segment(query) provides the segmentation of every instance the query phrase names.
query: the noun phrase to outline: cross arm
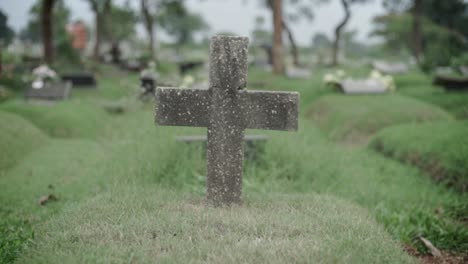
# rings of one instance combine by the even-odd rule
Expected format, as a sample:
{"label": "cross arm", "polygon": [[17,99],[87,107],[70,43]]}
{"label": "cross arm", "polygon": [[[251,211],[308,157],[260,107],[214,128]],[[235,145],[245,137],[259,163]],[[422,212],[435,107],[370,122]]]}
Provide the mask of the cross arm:
{"label": "cross arm", "polygon": [[174,88],[158,87],[156,90],[156,123],[160,125],[179,126],[208,127],[209,123],[210,101],[209,91],[200,89],[188,89]]}
{"label": "cross arm", "polygon": [[255,91],[244,90],[239,92],[241,93],[241,107],[243,107],[245,127],[251,129],[283,130],[294,131],[298,129],[298,117],[299,95],[297,92]]}

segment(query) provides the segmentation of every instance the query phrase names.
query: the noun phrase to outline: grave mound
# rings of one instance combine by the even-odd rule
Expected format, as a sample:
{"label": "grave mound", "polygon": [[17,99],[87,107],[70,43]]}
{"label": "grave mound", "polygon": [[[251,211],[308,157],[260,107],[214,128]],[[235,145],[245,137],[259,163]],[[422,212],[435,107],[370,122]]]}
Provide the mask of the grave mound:
{"label": "grave mound", "polygon": [[108,118],[108,115],[102,107],[91,103],[79,102],[62,102],[52,105],[32,104],[16,101],[4,103],[0,108],[5,111],[17,114],[28,120],[51,136],[62,138],[78,137],[93,138],[99,133],[101,128]]}
{"label": "grave mound", "polygon": [[446,184],[461,192],[468,192],[468,139],[466,136],[468,133],[468,122],[464,121],[462,122],[450,121],[448,122],[437,122],[425,124],[409,124],[386,128],[377,134],[372,140],[369,147],[387,156],[415,166],[426,172],[437,182],[441,182]]}
{"label": "grave mound", "polygon": [[370,136],[385,127],[406,123],[452,120],[452,116],[443,110],[435,106],[413,99],[399,95],[373,96],[364,96],[354,97],[335,95],[329,95],[316,100],[309,108],[306,113],[306,116],[313,121],[333,140],[349,143],[355,145],[366,144]]}
{"label": "grave mound", "polygon": [[386,231],[369,216],[367,211],[351,203],[330,196],[310,194],[306,195],[270,195],[260,198],[250,198],[244,206],[229,208],[211,208],[204,205],[202,198],[194,197],[188,199],[179,194],[152,188],[137,188],[127,187],[101,194],[67,210],[58,217],[49,221],[41,231],[40,240],[35,244],[38,246],[29,251],[18,260],[22,263],[58,263],[62,261],[78,263],[89,262],[118,262],[131,260],[133,262],[204,263],[288,263],[292,260],[299,262],[338,263],[413,263],[412,258],[408,256]]}
{"label": "grave mound", "polygon": [[1,151],[0,158],[0,171],[8,168],[12,166],[26,155],[36,149],[46,144],[49,138],[40,130],[28,121],[19,116],[13,114],[0,111],[0,147]]}

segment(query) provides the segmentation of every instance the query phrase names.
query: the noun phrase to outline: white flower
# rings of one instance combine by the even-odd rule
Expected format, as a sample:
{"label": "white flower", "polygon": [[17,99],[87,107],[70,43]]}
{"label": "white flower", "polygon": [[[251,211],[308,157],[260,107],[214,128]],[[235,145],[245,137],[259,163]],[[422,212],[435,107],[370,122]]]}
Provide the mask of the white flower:
{"label": "white flower", "polygon": [[340,79],[344,78],[346,74],[345,71],[341,70],[337,70],[336,73],[337,77]]}
{"label": "white flower", "polygon": [[42,79],[37,79],[33,81],[32,84],[32,88],[35,89],[40,89],[44,87],[44,83]]}
{"label": "white flower", "polygon": [[45,78],[54,78],[57,76],[56,72],[48,67],[48,66],[44,64],[38,67],[33,70],[33,75],[35,75],[40,78],[44,79]]}

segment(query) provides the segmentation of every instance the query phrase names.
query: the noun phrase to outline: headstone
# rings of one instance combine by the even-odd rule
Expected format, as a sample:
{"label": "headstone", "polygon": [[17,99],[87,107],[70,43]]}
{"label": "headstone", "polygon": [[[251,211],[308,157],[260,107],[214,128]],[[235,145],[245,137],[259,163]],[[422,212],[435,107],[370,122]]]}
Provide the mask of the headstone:
{"label": "headstone", "polygon": [[67,81],[71,82],[74,88],[95,88],[96,86],[96,80],[93,74],[89,73],[76,73],[72,74],[65,74],[61,76],[62,81]]}
{"label": "headstone", "polygon": [[25,91],[25,99],[29,100],[33,99],[34,100],[50,100],[52,101],[65,100],[69,98],[71,91],[71,82],[45,82],[43,87],[39,88],[31,87]]}
{"label": "headstone", "polygon": [[408,72],[409,70],[408,66],[404,63],[390,63],[382,61],[376,61],[372,63],[374,68],[375,69],[385,74],[392,75],[400,74],[404,74]]}
{"label": "headstone", "polygon": [[294,67],[288,67],[286,71],[286,74],[288,78],[297,79],[310,79],[312,75],[311,71],[310,69]]}
{"label": "headstone", "polygon": [[141,86],[143,91],[139,98],[144,97],[145,97],[149,95],[154,95],[156,86],[157,84],[158,74],[156,70],[156,65],[154,62],[150,62],[147,68],[143,70],[140,74],[140,78]]}
{"label": "headstone", "polygon": [[203,66],[204,63],[201,61],[183,61],[185,62],[180,62],[178,63],[179,69],[180,74],[183,75],[192,70],[194,70]]}
{"label": "headstone", "polygon": [[468,76],[463,77],[459,77],[442,75],[436,75],[433,82],[434,85],[442,86],[445,90],[450,91],[464,91],[468,90]]}
{"label": "headstone", "polygon": [[387,88],[383,82],[377,79],[353,80],[355,79],[345,79],[345,80],[341,82],[341,87],[343,92],[347,94],[379,94],[387,92]]}
{"label": "headstone", "polygon": [[241,202],[241,198],[243,163],[243,138],[245,129],[294,130],[298,128],[298,112],[299,94],[294,92],[246,91],[247,73],[248,38],[238,37],[216,36],[211,39],[210,54],[210,82],[209,89],[205,90],[170,88],[158,87],[156,91],[156,122],[161,125],[204,127],[208,127],[207,146],[207,198],[209,203],[215,206],[237,204]]}

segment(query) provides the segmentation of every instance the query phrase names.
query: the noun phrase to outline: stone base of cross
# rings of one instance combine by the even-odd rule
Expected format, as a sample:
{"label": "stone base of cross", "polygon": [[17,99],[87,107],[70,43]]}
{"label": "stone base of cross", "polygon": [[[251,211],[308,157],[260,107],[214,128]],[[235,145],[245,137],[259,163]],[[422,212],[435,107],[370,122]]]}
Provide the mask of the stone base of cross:
{"label": "stone base of cross", "polygon": [[247,82],[248,50],[248,38],[240,37],[214,36],[211,41],[210,52],[210,84],[208,90],[196,89],[164,88],[159,86],[156,90],[156,122],[161,125],[204,127],[208,127],[207,158],[207,198],[209,203],[215,206],[223,206],[241,203],[241,199],[243,164],[243,145],[244,129],[288,130],[295,131],[298,127],[298,110],[299,94],[294,92],[249,91],[245,90]]}

